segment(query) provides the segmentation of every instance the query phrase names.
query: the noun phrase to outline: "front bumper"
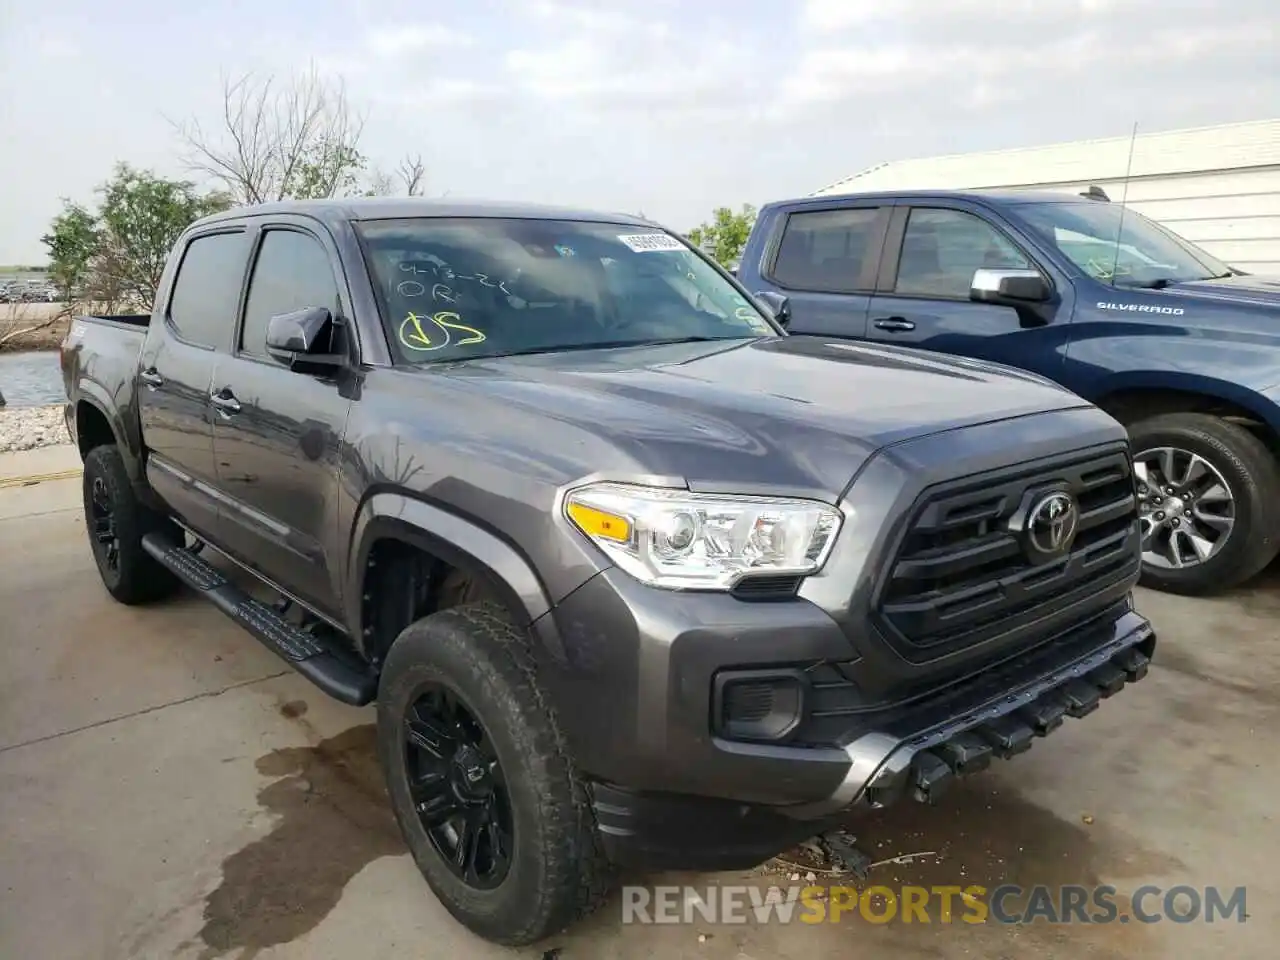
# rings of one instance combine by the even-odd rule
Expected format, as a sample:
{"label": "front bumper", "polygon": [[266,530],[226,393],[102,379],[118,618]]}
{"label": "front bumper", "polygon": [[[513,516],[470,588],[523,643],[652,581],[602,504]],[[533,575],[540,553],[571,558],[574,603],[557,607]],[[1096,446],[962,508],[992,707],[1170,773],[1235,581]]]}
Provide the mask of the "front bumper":
{"label": "front bumper", "polygon": [[842,783],[828,798],[787,809],[789,815],[814,819],[859,805],[871,808],[885,807],[906,793],[926,803],[936,798],[953,778],[985,770],[992,758],[1008,758],[1028,750],[1037,737],[1045,737],[1060,727],[1066,717],[1084,717],[1125,686],[1146,677],[1157,639],[1149,623],[1130,608],[1117,618],[995,667],[967,684],[960,685],[844,745],[850,763]]}
{"label": "front bumper", "polygon": [[554,610],[559,653],[542,664],[542,673],[574,757],[593,785],[597,817],[606,846],[619,862],[678,869],[729,869],[762,861],[852,809],[882,807],[905,796],[931,801],[953,777],[979,771],[994,757],[1012,757],[1057,728],[1065,717],[1082,717],[1124,686],[1144,677],[1157,640],[1149,624],[1126,599],[1090,614],[1083,622],[959,679],[896,703],[826,717],[821,725],[826,743],[742,742],[715,732],[716,677],[727,670],[776,669],[809,663],[826,667],[852,656],[848,638],[824,611],[803,599],[753,604],[718,595],[652,591],[614,569],[596,576]]}

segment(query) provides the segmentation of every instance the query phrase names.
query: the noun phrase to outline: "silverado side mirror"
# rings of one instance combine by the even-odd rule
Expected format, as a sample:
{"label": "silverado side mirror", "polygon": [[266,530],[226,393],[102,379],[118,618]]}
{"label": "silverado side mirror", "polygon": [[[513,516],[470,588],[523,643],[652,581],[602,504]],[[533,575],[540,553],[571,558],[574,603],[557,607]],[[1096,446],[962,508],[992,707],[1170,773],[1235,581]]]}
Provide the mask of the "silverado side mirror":
{"label": "silverado side mirror", "polygon": [[785,329],[789,324],[791,319],[789,301],[785,295],[772,291],[756,292],[755,297],[772,316],[777,323]]}
{"label": "silverado side mirror", "polygon": [[1026,302],[1043,302],[1051,297],[1051,288],[1045,277],[1034,269],[977,269],[971,283],[970,300],[991,303]]}
{"label": "silverado side mirror", "polygon": [[270,317],[266,337],[266,349],[272,357],[294,369],[321,370],[344,366],[346,358],[340,354],[331,353],[335,327],[334,317],[329,309],[324,307],[314,307]]}

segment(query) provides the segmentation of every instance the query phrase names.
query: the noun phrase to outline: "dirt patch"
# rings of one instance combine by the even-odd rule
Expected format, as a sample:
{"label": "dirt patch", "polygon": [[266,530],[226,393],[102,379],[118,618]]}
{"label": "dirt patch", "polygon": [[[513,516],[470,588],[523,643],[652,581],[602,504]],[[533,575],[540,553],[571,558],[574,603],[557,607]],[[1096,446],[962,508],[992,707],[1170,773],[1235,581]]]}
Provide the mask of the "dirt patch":
{"label": "dirt patch", "polygon": [[[926,886],[977,885],[992,889],[1007,883],[1021,886],[1078,884],[1089,885],[1176,871],[1184,866],[1175,858],[1144,849],[1083,810],[1078,821],[1067,821],[1008,790],[982,783],[982,778],[958,784],[933,805],[905,801],[886,810],[850,819],[845,828],[860,840],[861,849],[880,865],[873,868],[868,882]],[[775,869],[791,873],[813,870],[820,883],[834,879],[816,872],[828,865],[814,859],[805,847],[785,853]],[[910,863],[884,861],[915,854]],[[790,867],[784,861],[801,862],[803,867]]]}
{"label": "dirt patch", "polygon": [[307,713],[308,705],[305,701],[299,700],[284,702],[278,709],[282,716],[289,719],[297,719],[302,717]]}
{"label": "dirt patch", "polygon": [[[993,892],[1007,884],[1022,890],[1002,898],[999,905],[1007,917],[1027,910],[1033,888],[1046,887],[1057,911],[1062,909],[1064,886],[1092,890],[1108,883],[1117,889],[1111,899],[1120,916],[1132,910],[1125,891],[1147,878],[1186,869],[1179,859],[1140,847],[1132,838],[1084,810],[1075,820],[1063,818],[981,777],[956,785],[933,806],[906,801],[887,810],[851,819],[845,828],[860,839],[859,846],[876,864],[864,882],[839,878],[805,846],[769,864],[772,871],[814,886],[852,885],[862,891],[878,885],[898,896],[904,887],[953,888],[953,897],[930,896],[923,907],[929,923],[906,923],[900,913],[878,930],[886,950],[924,956],[953,957],[947,938],[964,929],[966,950],[991,956],[1023,955],[1024,951],[1053,954],[1066,947],[1081,949],[1096,959],[1158,955],[1159,948],[1142,925],[1122,923],[1052,926],[1041,920],[1013,926],[992,920],[975,927],[959,918],[977,915],[964,906],[958,891],[974,887],[983,888],[974,895],[990,906]],[[884,897],[871,896],[875,913],[887,913]],[[1089,915],[1100,914],[1100,904],[1082,904]],[[942,915],[949,906],[955,921],[948,924]]]}
{"label": "dirt patch", "polygon": [[[202,955],[205,960],[239,949],[239,960],[249,960],[263,949],[293,940],[314,928],[337,904],[347,883],[366,865],[381,857],[400,854],[405,849],[386,794],[376,752],[375,726],[366,724],[309,747],[284,748],[257,760],[258,772],[274,779],[257,794],[260,805],[278,818],[269,833],[228,857],[222,864],[222,882],[206,899],[201,937],[206,947]],[[303,701],[290,701],[279,708],[299,716],[307,710]]]}

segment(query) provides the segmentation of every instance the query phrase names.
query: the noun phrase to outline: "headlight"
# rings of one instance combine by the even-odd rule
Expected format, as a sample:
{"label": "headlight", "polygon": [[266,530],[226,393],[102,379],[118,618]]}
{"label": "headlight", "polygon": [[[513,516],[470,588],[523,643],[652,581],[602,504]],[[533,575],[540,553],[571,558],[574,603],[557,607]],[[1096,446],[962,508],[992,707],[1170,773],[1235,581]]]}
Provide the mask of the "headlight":
{"label": "headlight", "polygon": [[744,577],[755,574],[807,575],[818,571],[826,560],[841,523],[841,513],[826,504],[802,499],[694,494],[688,491],[602,482],[572,491],[565,500],[565,511],[570,521],[620,567],[647,584],[667,588],[727,590]]}

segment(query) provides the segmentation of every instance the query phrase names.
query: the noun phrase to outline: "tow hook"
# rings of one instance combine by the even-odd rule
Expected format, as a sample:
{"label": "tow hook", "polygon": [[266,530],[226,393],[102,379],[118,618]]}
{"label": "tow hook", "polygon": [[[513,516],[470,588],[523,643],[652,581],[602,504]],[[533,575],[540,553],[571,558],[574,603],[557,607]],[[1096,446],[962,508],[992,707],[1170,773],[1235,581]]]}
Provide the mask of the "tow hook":
{"label": "tow hook", "polygon": [[816,843],[832,867],[859,880],[865,880],[873,864],[872,859],[855,847],[856,838],[841,829],[835,829],[815,837]]}

